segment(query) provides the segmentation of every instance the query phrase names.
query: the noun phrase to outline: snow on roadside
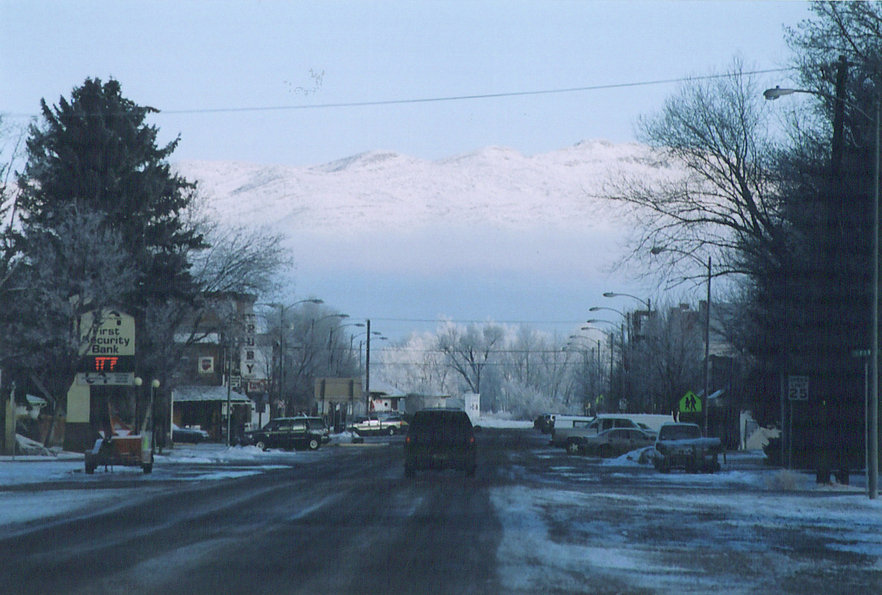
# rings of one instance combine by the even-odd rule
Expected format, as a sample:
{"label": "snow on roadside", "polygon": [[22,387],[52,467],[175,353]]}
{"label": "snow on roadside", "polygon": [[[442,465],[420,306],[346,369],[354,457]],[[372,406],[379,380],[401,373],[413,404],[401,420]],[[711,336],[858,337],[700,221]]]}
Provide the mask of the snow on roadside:
{"label": "snow on roadside", "polygon": [[[627,592],[644,590],[667,592],[757,592],[774,579],[774,567],[792,568],[805,563],[802,553],[766,543],[761,536],[774,535],[785,542],[793,533],[814,541],[818,548],[866,556],[869,571],[882,569],[882,500],[868,500],[859,486],[817,486],[810,474],[767,469],[759,467],[703,475],[649,473],[642,481],[647,490],[623,492],[577,481],[572,469],[560,467],[561,485],[491,487],[490,497],[504,531],[497,555],[500,581],[505,592],[540,592],[552,585],[555,592]],[[766,561],[741,573],[722,569],[710,578],[701,565],[717,566],[726,556]],[[605,467],[622,466],[622,475],[633,478],[633,467],[640,465],[627,455],[602,462]],[[660,538],[659,527],[678,527],[672,533]],[[675,484],[686,488],[674,491],[652,489]],[[719,485],[732,486],[730,491],[705,489]],[[754,457],[738,453],[737,463]],[[702,552],[684,557],[683,552]]]}
{"label": "snow on roadside", "polygon": [[[144,474],[139,467],[114,466],[111,472],[104,472],[100,466],[94,475],[85,475],[83,455],[76,453],[62,453],[57,456],[21,456],[0,458],[0,529],[13,528],[34,520],[74,514],[121,504],[133,498],[143,498],[161,490],[156,483],[172,479],[178,481],[214,481],[258,474],[273,469],[287,467],[279,464],[279,455],[287,461],[302,453],[274,451],[263,452],[255,447],[231,447],[215,444],[180,445],[155,456],[154,473]],[[30,484],[41,484],[41,490],[27,489]],[[137,487],[130,487],[132,481],[138,482]]]}

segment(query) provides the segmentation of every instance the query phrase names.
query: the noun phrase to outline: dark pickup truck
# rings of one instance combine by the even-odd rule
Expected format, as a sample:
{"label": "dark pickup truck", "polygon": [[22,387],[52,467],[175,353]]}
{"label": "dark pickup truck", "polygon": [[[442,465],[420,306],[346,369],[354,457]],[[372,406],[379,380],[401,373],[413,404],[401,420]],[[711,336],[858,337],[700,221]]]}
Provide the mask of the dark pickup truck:
{"label": "dark pickup truck", "polygon": [[655,446],[657,454],[654,460],[654,467],[665,474],[674,468],[682,468],[689,473],[695,473],[700,471],[712,473],[719,470],[718,456],[722,449],[721,441],[717,438],[702,438],[699,425],[688,423],[670,423],[662,425],[659,431]]}

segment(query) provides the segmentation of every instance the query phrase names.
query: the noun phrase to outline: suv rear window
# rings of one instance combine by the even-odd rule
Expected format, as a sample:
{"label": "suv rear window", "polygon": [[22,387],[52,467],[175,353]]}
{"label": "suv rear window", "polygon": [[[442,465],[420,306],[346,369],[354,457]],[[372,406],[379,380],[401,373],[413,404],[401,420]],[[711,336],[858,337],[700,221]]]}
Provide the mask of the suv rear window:
{"label": "suv rear window", "polygon": [[468,441],[472,435],[472,424],[466,413],[461,411],[420,411],[415,414],[413,421],[408,430],[409,435],[414,439],[422,441],[441,442],[459,442]]}

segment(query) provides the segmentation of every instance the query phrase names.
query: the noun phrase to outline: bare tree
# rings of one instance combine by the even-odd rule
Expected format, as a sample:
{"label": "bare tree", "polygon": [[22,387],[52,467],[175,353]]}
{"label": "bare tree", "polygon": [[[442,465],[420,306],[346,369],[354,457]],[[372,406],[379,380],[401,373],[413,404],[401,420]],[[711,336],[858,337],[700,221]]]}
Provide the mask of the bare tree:
{"label": "bare tree", "polygon": [[21,151],[24,140],[24,131],[15,131],[7,126],[0,116],[0,292],[3,289],[18,261],[19,252],[15,243],[16,201],[19,189],[10,182],[14,173],[14,164]]}
{"label": "bare tree", "polygon": [[210,222],[204,222],[199,226],[210,248],[194,252],[192,259],[194,276],[201,287],[202,293],[240,293],[263,294],[276,290],[280,272],[290,266],[291,258],[283,246],[282,237],[263,228],[251,228],[240,226],[226,227]]}
{"label": "bare tree", "polygon": [[640,179],[624,179],[613,188],[610,198],[630,206],[640,218],[639,236],[634,239],[633,258],[646,263],[653,248],[663,248],[669,273],[687,260],[684,255],[712,254],[717,265],[714,275],[745,271],[743,251],[768,250],[781,242],[779,200],[770,167],[771,149],[764,140],[767,128],[766,113],[761,107],[762,96],[754,78],[744,72],[743,65],[737,60],[724,76],[695,79],[685,83],[677,94],[668,99],[658,115],[641,119],[638,125],[640,139],[655,150],[659,159],[666,160],[683,171],[682,175],[668,180],[648,182]]}
{"label": "bare tree", "polygon": [[482,378],[486,367],[491,360],[494,352],[494,348],[503,342],[505,335],[503,327],[493,324],[486,324],[482,325],[470,324],[464,328],[452,323],[447,323],[438,335],[438,348],[446,357],[446,363],[457,373],[461,376],[469,391],[480,394]]}
{"label": "bare tree", "polygon": [[382,377],[391,384],[415,393],[425,395],[450,393],[451,385],[450,368],[445,365],[445,355],[437,349],[437,337],[429,332],[424,334],[414,334],[400,344],[391,346],[381,351],[379,363]]}
{"label": "bare tree", "polygon": [[699,388],[702,376],[703,345],[702,332],[703,326],[698,312],[680,307],[662,307],[647,321],[638,341],[632,338],[631,353],[631,373],[637,398],[644,398],[644,403],[632,403],[643,410],[658,413],[669,413],[677,400],[688,390]]}

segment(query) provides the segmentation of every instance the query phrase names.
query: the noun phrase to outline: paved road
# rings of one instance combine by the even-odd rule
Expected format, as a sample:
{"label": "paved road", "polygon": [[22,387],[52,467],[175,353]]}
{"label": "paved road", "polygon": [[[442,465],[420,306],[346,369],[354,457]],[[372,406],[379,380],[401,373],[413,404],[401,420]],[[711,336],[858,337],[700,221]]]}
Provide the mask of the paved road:
{"label": "paved road", "polygon": [[[661,475],[646,467],[603,465],[596,459],[573,457],[547,446],[547,438],[531,430],[486,430],[478,435],[479,465],[475,479],[452,472],[418,474],[414,480],[404,479],[402,438],[369,439],[366,444],[277,457],[280,468],[237,479],[194,482],[185,469],[166,474],[159,468],[141,498],[94,514],[40,521],[0,533],[0,593],[507,593],[511,592],[672,593],[738,592],[745,593],[882,592],[882,522],[874,509],[848,510],[866,504],[859,495],[822,493],[808,497],[743,481],[737,470],[712,476]],[[101,476],[66,481],[64,490],[102,490]],[[107,490],[128,485],[108,476]],[[56,489],[60,486],[26,486],[21,490]],[[126,493],[143,494],[126,486]]]}
{"label": "paved road", "polygon": [[434,591],[451,593],[496,592],[495,553],[501,530],[489,500],[487,486],[498,474],[497,459],[506,449],[505,443],[517,442],[519,433],[483,432],[478,476],[472,479],[452,472],[420,474],[414,481],[403,478],[403,439],[369,440],[367,444],[328,449],[304,464],[311,453],[303,453],[295,467],[230,481],[199,482],[194,486],[166,482],[167,494],[78,520],[54,522],[0,541],[1,591],[29,593],[175,592],[186,593],[389,593]]}

